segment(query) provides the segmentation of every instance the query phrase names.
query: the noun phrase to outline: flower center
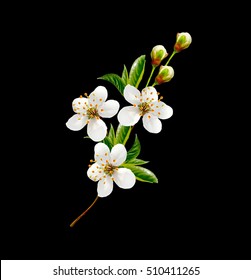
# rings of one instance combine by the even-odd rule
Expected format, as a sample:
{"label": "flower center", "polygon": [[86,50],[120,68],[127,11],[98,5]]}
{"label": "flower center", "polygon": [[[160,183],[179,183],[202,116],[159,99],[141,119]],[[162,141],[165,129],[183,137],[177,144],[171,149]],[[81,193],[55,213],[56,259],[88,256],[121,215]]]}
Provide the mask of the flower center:
{"label": "flower center", "polygon": [[144,102],[138,105],[140,112],[141,110],[141,115],[143,116],[145,114],[150,111],[151,107],[150,109],[150,106],[148,102]]}
{"label": "flower center", "polygon": [[90,107],[90,108],[87,109],[87,113],[88,119],[93,119],[91,118],[99,117],[98,110],[95,108]]}
{"label": "flower center", "polygon": [[112,165],[113,164],[107,163],[109,164],[106,164],[104,168],[104,172],[109,175],[112,175],[114,171],[114,169],[118,168],[117,167]]}

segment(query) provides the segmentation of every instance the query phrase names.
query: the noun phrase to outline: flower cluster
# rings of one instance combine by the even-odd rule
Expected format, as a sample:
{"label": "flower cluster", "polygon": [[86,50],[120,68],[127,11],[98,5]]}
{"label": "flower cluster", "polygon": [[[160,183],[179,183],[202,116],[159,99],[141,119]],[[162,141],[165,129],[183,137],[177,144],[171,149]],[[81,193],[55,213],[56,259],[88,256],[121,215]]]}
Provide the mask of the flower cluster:
{"label": "flower cluster", "polygon": [[[105,197],[111,194],[114,183],[121,188],[125,189],[129,189],[133,187],[137,180],[152,183],[157,183],[158,179],[153,172],[142,166],[148,162],[138,158],[141,147],[137,134],[135,134],[135,141],[130,149],[126,149],[126,143],[131,133],[132,128],[142,119],[142,123],[145,130],[150,133],[159,133],[162,129],[162,121],[170,118],[173,114],[173,109],[168,105],[162,101],[163,97],[161,97],[155,87],[167,82],[171,81],[174,76],[174,69],[169,64],[174,55],[189,47],[192,41],[191,35],[186,32],[177,33],[176,40],[173,46],[173,50],[166,63],[163,64],[164,59],[169,55],[166,49],[163,45],[157,45],[153,47],[150,56],[152,69],[147,82],[145,86],[140,90],[138,88],[145,72],[146,60],[146,56],[142,55],[135,60],[129,71],[128,71],[125,65],[121,76],[113,73],[104,75],[98,79],[107,81],[115,86],[129,104],[121,109],[119,102],[112,99],[108,100],[108,93],[106,87],[99,85],[89,95],[86,93],[73,100],[72,105],[74,115],[70,117],[66,123],[67,128],[73,131],[78,131],[86,127],[88,137],[96,143],[94,147],[94,160],[91,160],[87,171],[87,175],[92,181],[97,182],[97,196],[92,205],[75,220],[71,223],[71,227],[90,209],[99,197]],[[105,119],[115,117],[116,116],[119,124],[115,130],[111,123],[108,129]],[[154,78],[152,85],[148,86],[157,67],[159,70],[157,74]]]}

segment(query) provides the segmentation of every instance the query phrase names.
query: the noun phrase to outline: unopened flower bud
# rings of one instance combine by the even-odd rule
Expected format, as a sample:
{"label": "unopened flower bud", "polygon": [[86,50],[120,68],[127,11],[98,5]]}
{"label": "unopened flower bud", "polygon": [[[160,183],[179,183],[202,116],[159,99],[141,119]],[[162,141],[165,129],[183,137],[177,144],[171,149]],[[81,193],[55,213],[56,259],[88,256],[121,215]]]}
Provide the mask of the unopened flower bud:
{"label": "unopened flower bud", "polygon": [[192,41],[191,35],[189,33],[185,32],[180,32],[182,33],[177,33],[176,38],[176,42],[174,46],[174,50],[177,52],[179,52],[189,47]]}
{"label": "unopened flower bud", "polygon": [[167,82],[168,82],[173,78],[174,74],[174,69],[170,66],[165,66],[161,65],[160,68],[159,72],[155,79],[155,83],[160,85],[161,84]]}
{"label": "unopened flower bud", "polygon": [[168,56],[168,54],[164,46],[160,45],[156,45],[152,50],[150,56],[151,54],[151,64],[156,67],[160,65],[161,61]]}

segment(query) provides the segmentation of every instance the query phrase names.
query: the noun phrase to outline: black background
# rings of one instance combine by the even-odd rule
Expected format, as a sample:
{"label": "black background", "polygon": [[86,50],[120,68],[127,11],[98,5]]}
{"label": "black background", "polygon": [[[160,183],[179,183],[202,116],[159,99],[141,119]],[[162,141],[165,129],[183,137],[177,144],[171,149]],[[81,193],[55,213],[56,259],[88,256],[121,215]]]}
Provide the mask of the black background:
{"label": "black background", "polygon": [[[11,73],[7,96],[13,119],[6,129],[7,143],[3,189],[2,202],[2,238],[1,259],[245,259],[250,248],[248,224],[247,186],[238,168],[238,162],[235,138],[239,131],[229,134],[229,122],[234,123],[231,116],[225,90],[225,77],[220,74],[228,68],[217,55],[222,30],[204,26],[203,15],[195,12],[192,18],[186,9],[176,12],[151,9],[137,11],[124,8],[112,11],[106,7],[75,7],[70,10],[68,6],[48,7],[38,7],[14,23],[8,35],[10,42],[6,57],[9,61],[6,73]],[[169,83],[157,86],[166,103],[174,109],[174,116],[162,122],[164,129],[157,135],[148,133],[139,122],[135,127],[142,149],[139,157],[150,162],[145,166],[155,173],[159,180],[158,185],[139,182],[130,190],[123,190],[115,186],[111,195],[100,200],[72,229],[69,224],[91,204],[96,196],[96,184],[86,176],[89,160],[93,158],[93,141],[83,138],[86,134],[86,128],[75,133],[66,128],[65,123],[73,114],[71,105],[72,100],[85,92],[90,93],[98,84],[108,88],[108,98],[127,104],[114,86],[97,78],[108,73],[122,74],[124,64],[129,68],[138,56],[145,54],[147,60],[145,74],[139,88],[145,84],[150,72],[150,52],[155,45],[164,44],[170,56],[178,32],[190,32],[193,41],[189,48],[174,56],[170,64],[176,73]],[[104,119],[107,124],[111,121],[116,125],[117,119]],[[129,148],[133,137],[133,133],[128,143]]]}

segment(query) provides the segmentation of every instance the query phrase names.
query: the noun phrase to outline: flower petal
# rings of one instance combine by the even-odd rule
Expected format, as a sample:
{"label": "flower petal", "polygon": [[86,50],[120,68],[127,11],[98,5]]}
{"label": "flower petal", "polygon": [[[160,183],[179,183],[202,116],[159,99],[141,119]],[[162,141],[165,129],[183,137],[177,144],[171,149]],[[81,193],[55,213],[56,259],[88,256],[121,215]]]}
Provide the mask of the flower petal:
{"label": "flower petal", "polygon": [[122,108],[118,114],[117,116],[119,121],[121,125],[128,126],[130,126],[136,124],[139,120],[141,116],[140,115],[140,111],[138,107],[131,106],[127,106],[123,108]]}
{"label": "flower petal", "polygon": [[78,97],[80,98],[75,98],[72,103],[72,107],[74,112],[77,113],[86,113],[88,103],[88,99],[83,97]]}
{"label": "flower petal", "polygon": [[97,163],[93,163],[95,164],[92,164],[90,168],[87,171],[87,175],[91,180],[96,181],[100,180],[101,178],[104,174],[103,168]]}
{"label": "flower petal", "polygon": [[90,104],[92,104],[94,108],[96,104],[98,105],[97,107],[105,102],[107,98],[108,94],[107,89],[103,86],[99,86],[97,87],[96,87],[94,91],[89,95],[89,100]]}
{"label": "flower petal", "polygon": [[140,102],[140,91],[136,88],[135,87],[128,84],[128,85],[125,86],[124,90],[123,94],[124,92],[124,97],[130,104],[135,105],[133,104],[138,105]]}
{"label": "flower petal", "polygon": [[119,109],[119,102],[118,102],[114,100],[108,100],[99,107],[99,115],[102,117],[106,118],[110,118],[117,114],[117,113]]}
{"label": "flower petal", "polygon": [[142,93],[142,98],[144,102],[151,102],[149,101],[153,102],[158,100],[158,96],[157,92],[155,88],[150,86],[151,87],[147,87],[143,89],[141,93]]}
{"label": "flower petal", "polygon": [[94,118],[92,119],[90,119],[88,124],[87,127],[87,133],[90,138],[94,141],[98,142],[104,139],[107,133],[107,127],[103,120]]}
{"label": "flower petal", "polygon": [[110,150],[108,146],[106,144],[102,143],[99,143],[95,145],[94,150],[95,154],[94,155],[95,161],[99,164],[103,166],[107,163],[110,162]]}
{"label": "flower petal", "polygon": [[154,106],[152,107],[154,110],[153,115],[157,116],[160,119],[166,119],[170,118],[173,114],[173,109],[169,106],[164,103],[165,102],[160,101],[158,102],[154,102]]}
{"label": "flower petal", "polygon": [[114,175],[113,173],[115,183],[121,188],[126,189],[132,188],[134,185],[136,181],[136,178],[134,174],[130,169],[126,168],[118,168],[118,170],[114,171]]}
{"label": "flower petal", "polygon": [[76,114],[74,115],[70,118],[68,120],[66,123],[66,125],[70,130],[77,131],[81,130],[86,124],[87,120],[87,117],[85,116],[81,116],[80,114]]}
{"label": "flower petal", "polygon": [[120,166],[126,159],[127,155],[127,151],[124,145],[122,144],[116,144],[111,150],[111,155],[110,153],[111,159],[111,164],[115,166]]}
{"label": "flower petal", "polygon": [[100,197],[105,197],[111,194],[111,193],[113,189],[113,182],[110,176],[106,176],[106,177],[99,181],[98,184],[97,190],[99,198]]}
{"label": "flower petal", "polygon": [[153,115],[153,114],[148,113],[144,115],[142,121],[143,119],[143,125],[146,130],[152,133],[158,133],[160,132],[162,128],[162,124],[158,117]]}

